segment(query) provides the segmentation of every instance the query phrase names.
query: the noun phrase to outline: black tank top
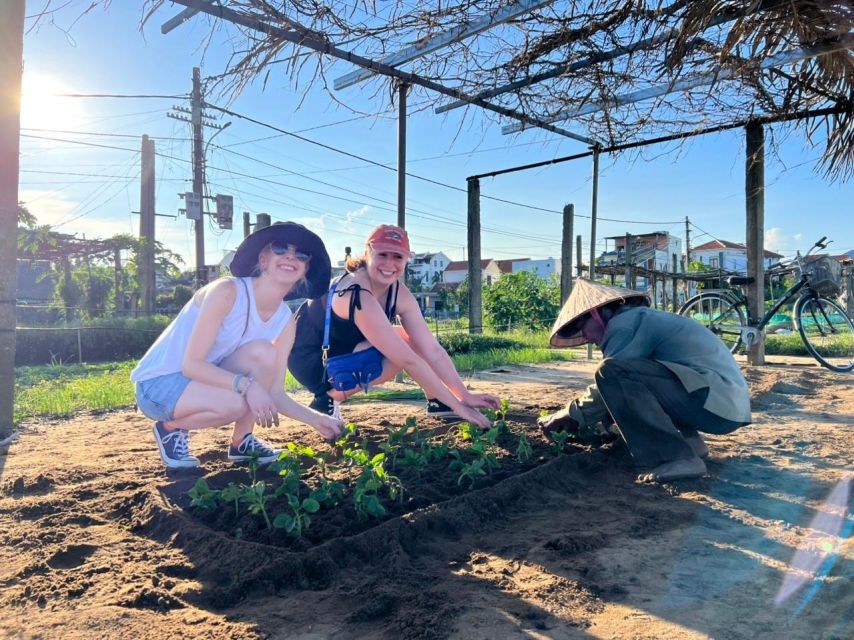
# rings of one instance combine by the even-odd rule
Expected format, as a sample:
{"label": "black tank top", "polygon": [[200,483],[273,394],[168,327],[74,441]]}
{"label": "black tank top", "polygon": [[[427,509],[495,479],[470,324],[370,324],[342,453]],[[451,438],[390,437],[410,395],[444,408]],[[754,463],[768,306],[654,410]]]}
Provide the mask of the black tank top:
{"label": "black tank top", "polygon": [[[329,356],[332,357],[353,352],[354,347],[366,339],[355,323],[355,311],[362,308],[361,296],[363,292],[371,296],[371,292],[354,283],[340,290],[336,289],[334,295],[341,296],[352,291],[347,318],[340,318],[333,310],[330,315],[330,343]],[[322,297],[304,302],[296,313],[297,327],[292,356],[298,353],[305,357],[313,357],[312,353],[316,351],[319,359],[323,339],[327,298],[328,293]],[[388,292],[385,307],[385,316],[394,323],[399,283],[395,282]]]}

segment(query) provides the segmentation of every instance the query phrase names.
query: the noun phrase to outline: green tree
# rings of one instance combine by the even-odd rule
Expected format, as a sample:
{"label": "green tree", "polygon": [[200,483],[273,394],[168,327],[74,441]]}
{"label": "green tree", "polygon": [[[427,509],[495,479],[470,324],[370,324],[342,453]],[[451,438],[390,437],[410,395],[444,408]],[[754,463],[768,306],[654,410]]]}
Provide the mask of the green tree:
{"label": "green tree", "polygon": [[483,290],[483,304],[487,323],[500,331],[516,326],[522,326],[534,330],[550,326],[559,311],[560,305],[560,288],[558,279],[554,277],[544,279],[531,272],[522,271],[505,275]]}

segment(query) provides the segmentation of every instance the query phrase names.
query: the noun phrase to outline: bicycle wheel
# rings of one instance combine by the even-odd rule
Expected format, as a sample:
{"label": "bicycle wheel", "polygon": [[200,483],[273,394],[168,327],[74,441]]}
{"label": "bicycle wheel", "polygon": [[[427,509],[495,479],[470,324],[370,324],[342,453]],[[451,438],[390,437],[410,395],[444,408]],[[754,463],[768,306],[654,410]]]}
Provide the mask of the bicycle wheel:
{"label": "bicycle wheel", "polygon": [[798,300],[795,310],[795,318],[800,335],[808,352],[822,365],[834,371],[845,372],[854,370],[854,325],[843,309],[835,302],[820,297],[804,296]]}
{"label": "bicycle wheel", "polygon": [[679,315],[690,318],[701,323],[708,328],[723,341],[732,354],[737,352],[742,343],[741,334],[741,327],[747,324],[747,309],[745,303],[738,301],[734,301],[725,294],[711,293],[702,293],[688,300],[679,311]]}

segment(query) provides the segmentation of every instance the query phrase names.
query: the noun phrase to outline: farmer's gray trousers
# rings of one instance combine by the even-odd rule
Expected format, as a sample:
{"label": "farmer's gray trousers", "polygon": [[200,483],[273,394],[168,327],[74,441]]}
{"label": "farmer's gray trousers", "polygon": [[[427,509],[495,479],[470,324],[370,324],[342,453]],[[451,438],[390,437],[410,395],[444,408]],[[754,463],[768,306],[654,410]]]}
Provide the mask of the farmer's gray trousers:
{"label": "farmer's gray trousers", "polygon": [[716,434],[730,433],[744,424],[719,417],[703,408],[708,392],[705,388],[689,393],[671,370],[656,361],[645,359],[605,359],[595,374],[596,384],[606,406],[617,425],[635,462],[640,466],[656,466],[665,462],[694,457],[693,451],[683,437],[695,435],[699,431]]}

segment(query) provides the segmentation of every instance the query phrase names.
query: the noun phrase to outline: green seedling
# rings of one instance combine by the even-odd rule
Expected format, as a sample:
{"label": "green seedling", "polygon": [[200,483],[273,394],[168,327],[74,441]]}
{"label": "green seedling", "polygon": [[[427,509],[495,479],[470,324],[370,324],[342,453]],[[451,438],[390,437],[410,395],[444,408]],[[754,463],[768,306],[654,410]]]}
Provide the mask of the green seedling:
{"label": "green seedling", "polygon": [[566,431],[561,431],[557,432],[552,432],[550,435],[554,442],[552,443],[551,448],[552,452],[556,455],[560,455],[563,451],[567,441],[571,438],[571,434]]}
{"label": "green seedling", "polygon": [[311,492],[310,497],[317,501],[324,507],[329,508],[336,506],[343,500],[346,487],[342,482],[321,479],[318,488]]}
{"label": "green seedling", "polygon": [[196,508],[213,509],[218,505],[220,498],[220,491],[212,490],[204,478],[199,478],[188,494],[191,499],[191,506]]}
{"label": "green seedling", "polygon": [[340,438],[335,442],[335,446],[342,449],[357,439],[358,433],[357,426],[353,423],[347,423],[342,431]]}
{"label": "green seedling", "polygon": [[266,504],[273,496],[265,493],[266,489],[266,484],[262,481],[258,481],[247,487],[243,487],[240,497],[240,501],[246,503],[250,512],[255,515],[260,513],[264,519],[268,529],[273,528],[266,508]]}
{"label": "green seedling", "polygon": [[456,428],[457,433],[459,437],[462,441],[466,441],[471,440],[476,438],[480,431],[467,422],[461,422]]}
{"label": "green seedling", "polygon": [[225,488],[221,490],[220,496],[223,503],[233,503],[235,511],[235,519],[239,517],[239,501],[241,493],[241,487],[231,482]]}
{"label": "green seedling", "polygon": [[472,488],[477,478],[486,476],[487,472],[483,467],[487,464],[483,458],[478,458],[467,464],[463,464],[460,475],[458,479],[458,485],[462,485],[464,480],[469,480],[469,488]]}
{"label": "green seedling", "polygon": [[519,436],[517,447],[515,453],[517,459],[521,462],[527,461],[531,458],[533,451],[526,436],[524,434]]}
{"label": "green seedling", "polygon": [[362,470],[356,482],[353,495],[357,516],[361,519],[382,517],[386,511],[379,500],[378,491],[384,487],[390,499],[397,499],[402,500],[403,494],[403,486],[400,480],[395,476],[388,474],[384,468],[385,454],[378,453],[361,465]]}
{"label": "green seedling", "polygon": [[499,414],[500,420],[505,421],[508,412],[510,407],[509,402],[507,399],[502,398],[500,401],[500,408],[497,413]]}
{"label": "green seedling", "polygon": [[311,524],[311,515],[320,510],[320,503],[312,497],[306,498],[301,501],[296,495],[292,494],[288,496],[288,505],[292,513],[279,513],[275,518],[272,525],[277,528],[283,529],[290,535],[297,537],[301,537],[304,530],[306,530]]}
{"label": "green seedling", "polygon": [[549,410],[545,409],[541,409],[539,413],[539,417],[546,417],[550,415],[551,413]]}

